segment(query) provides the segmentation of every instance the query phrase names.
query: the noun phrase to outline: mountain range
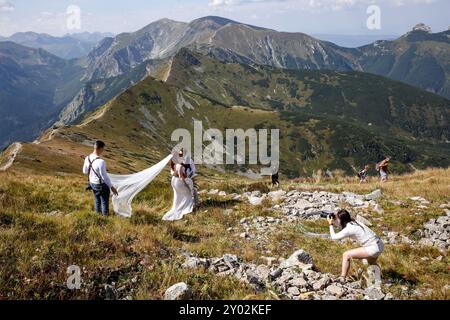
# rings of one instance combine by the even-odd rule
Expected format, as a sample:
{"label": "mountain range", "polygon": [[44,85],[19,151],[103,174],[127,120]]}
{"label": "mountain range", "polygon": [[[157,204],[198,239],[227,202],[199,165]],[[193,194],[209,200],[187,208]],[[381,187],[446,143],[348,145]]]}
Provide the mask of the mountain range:
{"label": "mountain range", "polygon": [[127,72],[144,61],[151,59],[162,59],[172,56],[182,47],[194,48],[222,60],[267,65],[279,68],[296,69],[326,69],[342,71],[363,71],[381,75],[405,82],[450,98],[449,88],[450,42],[450,30],[433,34],[418,28],[395,40],[376,41],[372,44],[357,48],[346,48],[299,33],[280,32],[237,22],[219,17],[205,17],[186,23],[163,19],[150,24],[137,32],[120,34],[114,38],[106,38],[89,55],[88,77],[99,78],[110,77]]}
{"label": "mountain range", "polygon": [[[358,48],[346,48],[299,33],[286,33],[240,23],[218,17],[205,17],[186,23],[163,19],[150,24],[138,31],[105,38],[84,58],[67,61],[36,49],[27,54],[31,49],[16,44],[11,58],[11,42],[0,43],[0,76],[10,84],[0,90],[0,94],[9,98],[0,102],[0,110],[5,110],[6,126],[2,126],[9,135],[1,135],[0,148],[16,140],[29,140],[35,138],[41,130],[56,122],[55,128],[79,122],[102,105],[109,105],[127,93],[130,86],[134,86],[143,80],[156,86],[155,78],[166,83],[159,90],[174,86],[185,95],[194,94],[205,99],[206,105],[218,105],[236,111],[235,106],[240,106],[239,114],[254,114],[252,110],[277,116],[280,123],[289,123],[304,132],[308,126],[310,139],[302,140],[295,131],[290,133],[292,141],[286,143],[286,155],[306,148],[316,155],[309,168],[328,167],[350,170],[351,160],[341,161],[367,149],[371,161],[390,150],[399,149],[405,158],[402,164],[413,163],[420,166],[446,164],[442,156],[447,154],[449,100],[432,94],[436,93],[448,97],[450,43],[448,31],[434,34],[419,30],[415,30],[393,41],[380,41]],[[30,85],[25,81],[41,67],[44,71],[32,83],[38,88],[43,86],[47,95],[20,95]],[[322,136],[311,126],[317,121],[323,135],[337,124],[343,131],[338,134]],[[24,130],[24,123],[30,122],[26,108],[33,109],[41,117],[35,117],[30,129]],[[182,59],[183,55],[202,62],[202,68],[184,67],[188,60]],[[310,169],[289,166],[285,167],[294,176]],[[340,155],[342,143],[350,143],[343,150],[351,150],[353,141],[356,149]],[[327,147],[311,143],[314,136],[317,140],[323,139]],[[25,77],[19,81],[11,76],[21,72]],[[415,87],[388,80],[386,77],[411,84]],[[362,137],[370,141],[368,147]],[[218,126],[224,126],[217,117]],[[323,157],[323,161],[317,161],[317,157]],[[336,165],[330,165],[331,158]],[[431,94],[416,87],[424,88]]]}
{"label": "mountain range", "polygon": [[45,33],[25,32],[18,32],[9,37],[0,37],[0,41],[9,41],[29,47],[39,49],[43,49],[63,59],[74,59],[86,56],[97,44],[101,40],[106,37],[113,36],[111,33],[98,33],[100,32],[90,33],[86,32],[82,33],[68,34],[61,37],[55,37]]}
{"label": "mountain range", "polygon": [[[204,128],[230,129],[243,128],[279,128],[280,132],[281,171],[289,177],[309,176],[320,170],[341,170],[348,174],[366,163],[374,163],[386,155],[393,156],[396,172],[403,172],[430,166],[449,166],[450,150],[444,141],[448,138],[449,100],[431,93],[379,76],[354,71],[344,72],[313,70],[288,70],[262,66],[251,66],[230,62],[224,62],[187,49],[182,49],[168,62],[170,69],[162,63],[156,69],[165,80],[148,77],[108,102],[86,117],[79,124],[49,129],[34,144],[24,144],[15,159],[15,164],[25,168],[71,173],[78,169],[73,159],[81,159],[96,139],[104,139],[114,157],[109,158],[114,172],[122,173],[140,170],[164,157],[176,143],[170,141],[173,130],[183,127],[193,133],[193,119],[202,121]],[[250,165],[227,165],[226,169],[245,175],[258,168]],[[4,154],[9,155],[13,150],[9,148]]]}

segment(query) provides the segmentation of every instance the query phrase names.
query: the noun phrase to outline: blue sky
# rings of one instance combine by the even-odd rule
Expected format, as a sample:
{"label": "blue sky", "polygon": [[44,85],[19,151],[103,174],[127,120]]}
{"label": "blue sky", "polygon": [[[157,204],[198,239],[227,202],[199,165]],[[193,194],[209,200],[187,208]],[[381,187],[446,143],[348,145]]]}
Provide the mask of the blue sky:
{"label": "blue sky", "polygon": [[[117,33],[135,31],[151,22],[165,17],[181,21],[189,21],[206,15],[217,15],[243,22],[283,31],[302,32],[313,34],[323,33],[328,34],[402,34],[411,29],[416,23],[423,22],[431,26],[435,32],[445,30],[450,26],[450,0],[444,0],[182,0],[167,0],[163,1],[145,0],[70,0],[0,0],[0,35],[7,36],[15,32],[24,31],[44,32],[55,35],[86,31],[96,31]],[[366,25],[368,15],[366,11],[370,4],[378,5],[381,11],[381,30],[369,30]],[[81,11],[81,29],[67,29],[67,9],[70,5],[77,5]]]}

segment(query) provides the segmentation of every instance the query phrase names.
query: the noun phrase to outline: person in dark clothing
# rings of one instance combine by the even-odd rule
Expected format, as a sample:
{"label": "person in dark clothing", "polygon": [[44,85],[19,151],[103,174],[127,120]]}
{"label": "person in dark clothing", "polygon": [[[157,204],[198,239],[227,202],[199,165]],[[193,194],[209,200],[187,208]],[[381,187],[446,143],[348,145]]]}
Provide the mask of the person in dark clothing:
{"label": "person in dark clothing", "polygon": [[271,176],[272,187],[278,187],[279,185],[279,176],[278,171],[274,173]]}
{"label": "person in dark clothing", "polygon": [[365,165],[364,169],[362,169],[362,170],[358,172],[358,176],[360,180],[360,183],[365,183],[367,178],[369,167],[369,165]]}

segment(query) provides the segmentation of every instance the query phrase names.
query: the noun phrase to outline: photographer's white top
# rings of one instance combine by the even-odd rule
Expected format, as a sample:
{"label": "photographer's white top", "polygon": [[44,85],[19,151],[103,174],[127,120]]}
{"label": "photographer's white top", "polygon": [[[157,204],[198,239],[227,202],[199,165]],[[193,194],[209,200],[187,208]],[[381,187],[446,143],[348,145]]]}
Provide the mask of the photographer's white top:
{"label": "photographer's white top", "polygon": [[369,228],[361,223],[351,222],[346,225],[344,229],[337,233],[335,233],[333,225],[330,225],[330,231],[331,239],[336,240],[340,240],[348,237],[356,241],[363,246],[368,246],[373,244],[379,239],[377,235]]}
{"label": "photographer's white top", "polygon": [[100,177],[106,185],[110,188],[112,187],[112,184],[109,176],[106,170],[106,164],[104,160],[102,159],[97,159],[98,157],[96,155],[92,154],[85,158],[83,169],[83,174],[87,175],[89,171],[89,159],[92,163],[93,161],[91,171],[89,175],[89,182],[93,184],[101,184],[101,182],[99,178]]}

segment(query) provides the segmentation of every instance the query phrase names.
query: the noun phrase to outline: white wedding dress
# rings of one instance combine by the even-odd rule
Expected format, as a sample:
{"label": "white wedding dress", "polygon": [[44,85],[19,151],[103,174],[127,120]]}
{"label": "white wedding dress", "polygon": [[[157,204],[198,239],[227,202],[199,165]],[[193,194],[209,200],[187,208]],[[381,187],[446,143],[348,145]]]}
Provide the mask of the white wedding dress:
{"label": "white wedding dress", "polygon": [[[179,178],[174,175],[174,172],[172,172],[172,180],[171,184],[173,189],[174,195],[173,204],[171,210],[164,215],[163,220],[169,221],[173,221],[182,219],[185,215],[193,212],[194,206],[194,201],[192,195],[191,190],[182,178]],[[184,167],[178,164],[177,164],[175,168],[178,172],[178,176],[181,176],[181,171],[183,171]]]}

